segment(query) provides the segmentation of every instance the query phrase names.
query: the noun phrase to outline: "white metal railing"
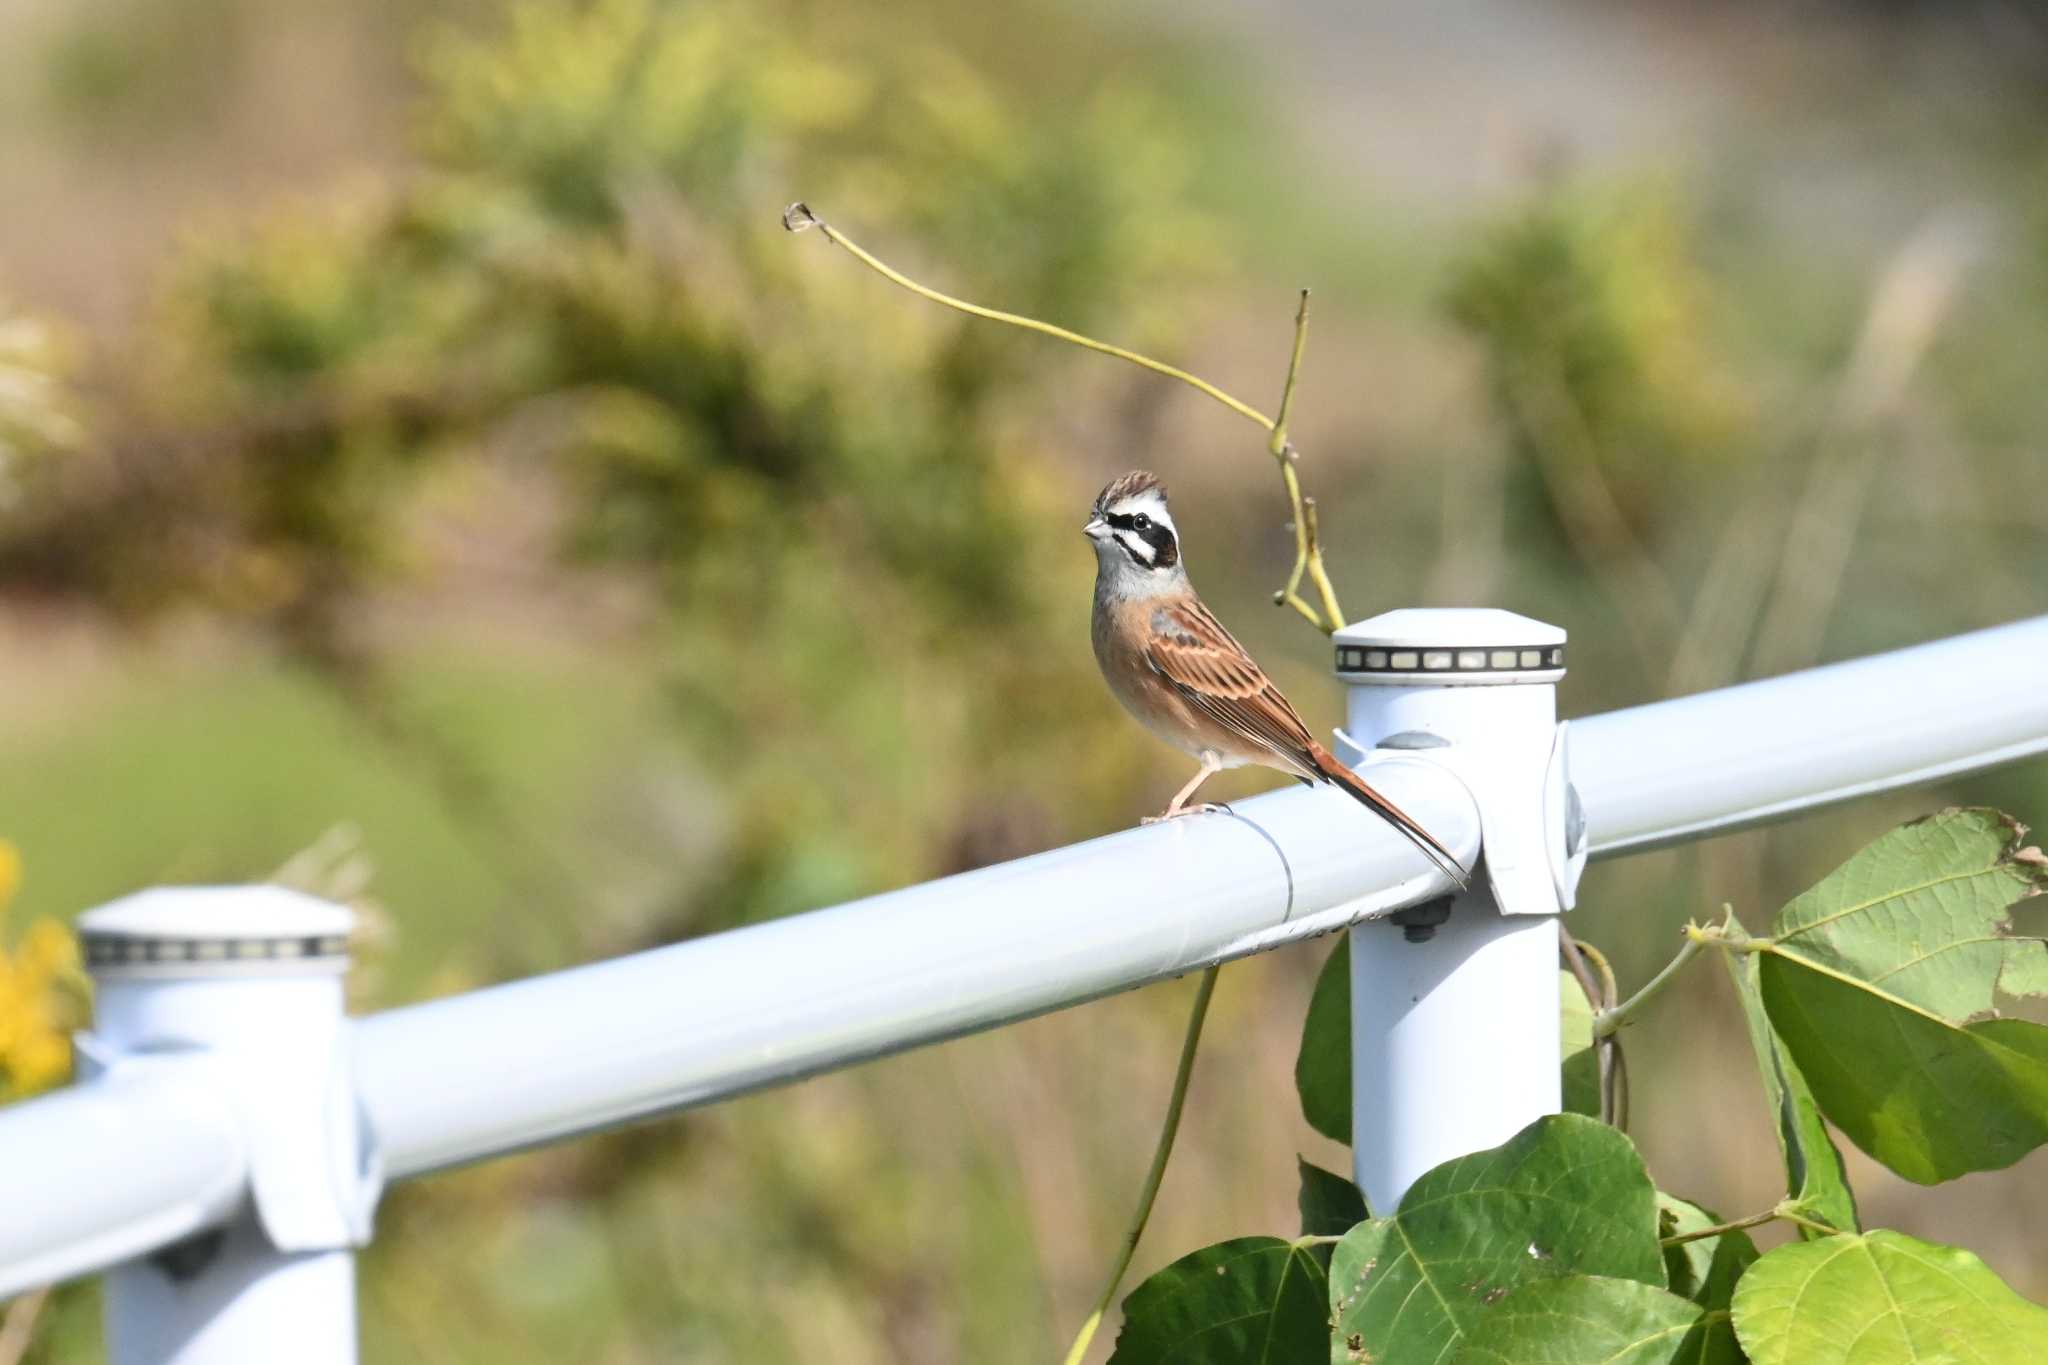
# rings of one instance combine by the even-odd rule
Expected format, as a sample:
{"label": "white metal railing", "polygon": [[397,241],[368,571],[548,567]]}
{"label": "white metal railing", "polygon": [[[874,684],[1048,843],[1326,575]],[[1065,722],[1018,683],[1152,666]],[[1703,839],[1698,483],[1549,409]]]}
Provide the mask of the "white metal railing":
{"label": "white metal railing", "polygon": [[[145,968],[103,983],[101,1008],[126,1020],[119,1046],[97,1042],[105,1075],[0,1114],[0,1295],[118,1265],[136,1279],[115,1360],[253,1360],[250,1342],[307,1312],[290,1294],[347,1295],[346,1260],[380,1184],[723,1098],[1056,1009],[1353,924],[1354,969],[1379,1005],[1355,1012],[1358,1090],[1396,1129],[1358,1136],[1359,1177],[1376,1199],[1398,1192],[1421,1163],[1492,1142],[1557,1100],[1523,1086],[1530,1055],[1555,1057],[1555,965],[1547,918],[1519,916],[1496,865],[1474,894],[1511,914],[1458,913],[1433,944],[1411,945],[1373,921],[1453,889],[1399,836],[1330,789],[1289,789],[1237,803],[1232,814],[1144,827],[862,901],[341,1024],[330,994],[294,996],[295,1025],[277,1026],[289,963],[263,992],[188,981],[170,991]],[[1351,731],[1383,746],[1365,760],[1367,777],[1471,864],[1486,829],[1490,864],[1503,864],[1515,838],[1501,809],[1519,802],[1536,834],[1553,825],[1554,911],[1572,895],[1566,863],[1646,849],[2048,750],[2048,616],[1867,659],[1550,726],[1547,676],[1540,705],[1500,706],[1517,688],[1467,690],[1449,711],[1427,686],[1377,692],[1353,676]],[[211,923],[225,942],[291,918],[281,893],[226,889],[130,907],[105,923]],[[1507,800],[1488,756],[1516,745],[1537,756],[1534,786]],[[135,1259],[211,1228],[226,1229],[184,1272]],[[1481,1026],[1464,1053],[1455,1034],[1473,999],[1530,1016]],[[236,1338],[221,1307],[289,1280]],[[1444,1091],[1502,1096],[1489,1112],[1447,1114]],[[352,1338],[318,1351],[293,1342],[290,1359],[352,1361]],[[1484,634],[1507,615],[1442,613]],[[265,895],[270,917],[253,921],[232,904]],[[314,1081],[279,1080],[295,1055]]]}

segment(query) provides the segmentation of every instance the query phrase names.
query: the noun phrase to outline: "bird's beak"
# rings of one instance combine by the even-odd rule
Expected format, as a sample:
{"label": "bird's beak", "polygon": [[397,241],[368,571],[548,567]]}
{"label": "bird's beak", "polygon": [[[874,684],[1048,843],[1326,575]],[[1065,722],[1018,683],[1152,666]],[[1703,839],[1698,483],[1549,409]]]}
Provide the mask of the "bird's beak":
{"label": "bird's beak", "polygon": [[1099,540],[1105,538],[1109,533],[1108,522],[1099,516],[1093,516],[1082,528],[1083,533],[1092,540]]}

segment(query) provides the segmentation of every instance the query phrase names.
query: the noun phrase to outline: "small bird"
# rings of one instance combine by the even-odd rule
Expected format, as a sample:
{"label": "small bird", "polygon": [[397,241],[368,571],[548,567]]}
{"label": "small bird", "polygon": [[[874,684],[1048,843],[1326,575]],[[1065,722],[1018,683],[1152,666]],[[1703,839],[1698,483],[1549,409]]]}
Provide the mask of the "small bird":
{"label": "small bird", "polygon": [[1285,773],[1308,785],[1329,782],[1393,825],[1463,888],[1469,883],[1466,870],[1444,845],[1319,744],[1291,704],[1198,597],[1189,579],[1163,485],[1150,472],[1133,470],[1102,489],[1082,530],[1092,541],[1098,563],[1092,618],[1093,651],[1115,697],[1157,738],[1198,758],[1201,767],[1156,820],[1221,808],[1186,804],[1203,782],[1222,769],[1256,763]]}

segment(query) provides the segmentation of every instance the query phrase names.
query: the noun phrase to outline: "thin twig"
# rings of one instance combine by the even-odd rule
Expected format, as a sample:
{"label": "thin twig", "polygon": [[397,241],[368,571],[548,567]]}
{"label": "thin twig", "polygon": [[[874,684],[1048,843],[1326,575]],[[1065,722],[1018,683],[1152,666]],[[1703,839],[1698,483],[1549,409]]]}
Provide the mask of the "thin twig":
{"label": "thin twig", "polygon": [[1273,458],[1284,462],[1290,460],[1294,453],[1288,438],[1289,428],[1300,369],[1305,349],[1310,291],[1305,288],[1300,291],[1292,348],[1277,419],[1272,426],[1268,449]]}
{"label": "thin twig", "polygon": [[[1619,1038],[1610,1034],[1596,1040],[1600,1062],[1600,1078],[1603,1120],[1620,1129],[1627,1130],[1627,1076],[1625,1059]],[[1618,985],[1616,976],[1605,954],[1590,942],[1579,941],[1578,945],[1597,971],[1603,986],[1595,1015],[1613,1010],[1618,1005]]]}
{"label": "thin twig", "polygon": [[1083,1324],[1065,1358],[1065,1365],[1080,1365],[1134,1255],[1156,1199],[1176,1137],[1203,1026],[1220,969],[1219,965],[1207,968],[1202,975],[1190,1013],[1164,1122],[1135,1213],[1122,1241],[1119,1254],[1090,1315]]}
{"label": "thin twig", "polygon": [[1659,1239],[1659,1246],[1668,1248],[1757,1226],[1776,1220],[1788,1221],[1808,1230],[1831,1236],[1840,1234],[1843,1230],[1806,1217],[1799,1213],[1793,1201],[1788,1199],[1763,1212],[1740,1219]]}
{"label": "thin twig", "polygon": [[26,1353],[33,1339],[35,1325],[52,1291],[47,1286],[33,1290],[15,1299],[8,1307],[4,1319],[0,1319],[0,1365],[18,1365]]}
{"label": "thin twig", "polygon": [[1788,1207],[1781,1206],[1777,1212],[1778,1217],[1810,1231],[1826,1236],[1841,1235],[1845,1230],[1824,1222],[1806,1217]]}
{"label": "thin twig", "polygon": [[1611,1049],[1610,1085],[1611,1089],[1610,1105],[1612,1112],[1610,1123],[1620,1131],[1626,1133],[1629,1127],[1631,1091],[1625,1050],[1615,1038],[1608,1038],[1604,1044]]}
{"label": "thin twig", "polygon": [[[1296,318],[1294,340],[1277,420],[1269,437],[1268,450],[1276,461],[1290,501],[1297,555],[1284,588],[1274,595],[1275,604],[1291,606],[1319,629],[1329,634],[1345,622],[1324,568],[1314,499],[1303,496],[1294,464],[1299,454],[1289,438],[1289,427],[1307,333],[1309,290],[1301,290]],[[1300,596],[1298,588],[1306,572],[1322,598],[1322,614]]]}
{"label": "thin twig", "polygon": [[974,304],[920,284],[879,260],[799,202],[784,210],[784,227],[795,233],[815,226],[831,243],[842,247],[870,268],[896,284],[928,300],[963,313],[1037,332],[1115,357],[1187,384],[1271,432],[1276,421],[1193,373],[1132,351],[1034,318]]}
{"label": "thin twig", "polygon": [[1593,1021],[1593,1034],[1596,1039],[1609,1037],[1628,1023],[1636,1012],[1668,984],[1688,961],[1699,952],[1703,945],[1700,940],[1686,936],[1677,955],[1646,984],[1627,1000],[1596,1014]]}
{"label": "thin twig", "polygon": [[1785,1216],[1780,1208],[1775,1207],[1761,1213],[1660,1239],[1659,1246],[1668,1248],[1723,1235],[1727,1233],[1761,1225]]}
{"label": "thin twig", "polygon": [[[1590,1009],[1596,1017],[1606,1009],[1606,997],[1601,985],[1596,979],[1582,949],[1591,947],[1574,938],[1561,918],[1558,923],[1560,953],[1586,997]],[[1598,1074],[1597,1087],[1600,1098],[1601,1120],[1613,1123],[1615,1096],[1612,1089],[1613,1056],[1612,1040],[1595,1038],[1594,1045]]]}
{"label": "thin twig", "polygon": [[[1213,384],[1185,370],[1128,349],[1035,318],[975,304],[917,282],[871,254],[799,201],[787,207],[782,218],[785,228],[794,233],[816,228],[825,238],[886,279],[928,301],[968,315],[1021,328],[1111,356],[1188,385],[1270,432],[1268,449],[1279,464],[1295,527],[1297,559],[1287,584],[1275,597],[1275,603],[1292,606],[1325,635],[1334,633],[1345,621],[1323,562],[1313,499],[1304,497],[1294,467],[1300,452],[1287,438],[1287,426],[1306,339],[1308,290],[1301,291],[1292,351],[1278,419],[1269,416]],[[1300,596],[1298,586],[1305,575],[1314,586],[1321,601],[1321,611]]]}
{"label": "thin twig", "polygon": [[[1561,952],[1585,994],[1596,1019],[1616,1008],[1618,991],[1614,974],[1604,954],[1590,943],[1576,939],[1560,921],[1559,934]],[[1624,1130],[1627,1121],[1626,1068],[1619,1043],[1611,1032],[1594,1037],[1602,1120]]]}
{"label": "thin twig", "polygon": [[1683,932],[1688,939],[1706,946],[1718,947],[1733,953],[1756,953],[1770,950],[1775,944],[1775,940],[1769,937],[1755,938],[1746,933],[1732,911],[1732,907],[1723,906],[1727,916],[1723,923],[1715,925],[1699,925],[1688,923]]}
{"label": "thin twig", "polygon": [[1618,1002],[1618,990],[1617,979],[1605,954],[1591,942],[1580,940],[1578,946],[1599,974],[1602,986],[1601,1009],[1612,1010]]}
{"label": "thin twig", "polygon": [[1559,941],[1561,954],[1586,996],[1590,1007],[1597,1013],[1600,1009],[1601,991],[1581,951],[1579,941],[1573,937],[1561,918],[1558,922]]}
{"label": "thin twig", "polygon": [[1346,623],[1324,565],[1319,532],[1317,506],[1313,498],[1304,498],[1304,511],[1308,528],[1309,550],[1308,571],[1322,601],[1326,624],[1322,628],[1326,634],[1333,633]]}

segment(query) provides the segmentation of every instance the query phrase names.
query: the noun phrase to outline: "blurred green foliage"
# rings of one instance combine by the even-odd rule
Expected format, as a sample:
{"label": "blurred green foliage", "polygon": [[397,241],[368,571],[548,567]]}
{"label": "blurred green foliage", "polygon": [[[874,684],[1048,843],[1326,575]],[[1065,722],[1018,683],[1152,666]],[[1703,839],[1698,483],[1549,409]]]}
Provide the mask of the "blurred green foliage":
{"label": "blurred green foliage", "polygon": [[[366,846],[435,850],[379,877],[405,950],[385,989],[400,999],[813,906],[1062,841],[1124,808],[1145,742],[1103,701],[1082,639],[1090,562],[1072,530],[1092,488],[1068,480],[1021,418],[1051,400],[1070,361],[964,320],[913,308],[779,220],[800,193],[957,272],[953,286],[1152,346],[1185,321],[1186,288],[1223,268],[1225,227],[1189,197],[1205,159],[1186,109],[1094,54],[1062,119],[1034,117],[1035,92],[967,63],[914,13],[857,17],[816,6],[591,4],[530,3],[473,27],[436,23],[418,47],[417,162],[405,176],[257,211],[192,238],[161,292],[140,365],[107,402],[109,434],[0,525],[0,575],[158,623],[200,610],[283,645],[290,667],[245,660],[231,689],[166,670],[139,709],[38,749],[1,788],[41,833],[75,818],[36,793],[113,783],[143,807],[142,770],[208,774],[166,819],[133,830],[121,857],[142,877],[257,874],[338,814],[361,822]],[[1035,1275],[1021,1198],[985,1152],[901,1152],[858,1209],[830,1172],[882,1152],[905,1081],[862,1077],[856,1086],[899,1097],[807,1132],[749,1108],[392,1192],[364,1287],[372,1358],[499,1359],[542,1342],[560,1358],[597,1359],[651,1332],[700,1359],[788,1356],[836,1310],[850,1312],[840,1359],[883,1359],[893,1317],[929,1313],[891,1247],[964,1212],[954,1258],[986,1284]],[[392,664],[375,604],[394,588],[436,581],[436,519],[509,481],[550,509],[525,549],[633,594],[634,659],[657,661],[651,680],[601,665]],[[656,871],[591,858],[592,787],[666,845]],[[746,1266],[673,1232],[708,1221],[698,1193],[706,1177],[752,1190],[726,1232],[760,1253]],[[977,1360],[1014,1352],[1013,1313],[995,1301],[958,1322]],[[766,1312],[746,1287],[772,1263],[813,1302],[803,1315]],[[91,1330],[70,1294],[58,1299],[44,1348],[63,1360]],[[364,733],[427,774],[440,811],[361,751]],[[673,736],[658,767],[619,745],[659,729]],[[653,1281],[613,1275],[622,1261],[668,1265]],[[451,819],[484,857],[451,861]],[[591,1318],[607,1293],[632,1301],[632,1313]],[[629,785],[659,778],[655,813]],[[1053,735],[1070,762],[1037,761]]]}
{"label": "blurred green foliage", "polygon": [[1511,437],[1541,463],[1545,446],[1582,442],[1593,473],[1609,485],[1631,524],[1647,532],[1684,505],[1670,496],[1671,481],[1721,475],[1747,453],[1738,438],[1752,403],[1717,352],[1712,294],[1686,215],[1668,184],[1628,180],[1617,184],[1565,185],[1545,189],[1486,228],[1450,272],[1445,309],[1482,347],[1496,404]]}
{"label": "blurred green foliage", "polygon": [[[932,284],[1180,358],[1265,407],[1276,395],[1292,286],[1319,291],[1298,430],[1340,589],[1360,615],[1407,599],[1499,603],[1571,626],[1570,714],[1741,676],[1758,622],[1799,569],[1787,509],[1835,509],[1854,549],[1841,586],[1785,633],[1811,655],[1886,647],[2037,609],[2048,544],[2020,489],[2038,463],[2048,235],[2028,224],[2036,270],[1957,294],[1904,408],[1822,455],[1813,427],[1857,340],[1892,227],[1858,251],[1761,221],[1771,193],[1738,165],[1575,177],[1447,211],[1329,147],[1349,125],[1326,72],[1264,73],[1190,28],[1058,6],[544,3],[513,9],[216,1],[172,34],[146,5],[79,14],[7,106],[39,89],[69,182],[116,184],[123,217],[186,223],[192,145],[218,143],[209,184],[228,205],[183,239],[139,337],[94,335],[94,368],[74,387],[61,328],[0,357],[0,445],[11,354],[62,427],[38,431],[0,528],[8,608],[145,629],[104,657],[13,660],[0,751],[0,820],[37,868],[17,912],[70,911],[146,882],[258,877],[340,819],[359,824],[397,934],[366,1003],[387,1004],[829,902],[1122,825],[1184,775],[1103,697],[1083,641],[1089,560],[1072,528],[1103,467],[1156,464],[1181,494],[1204,592],[1312,715],[1335,707],[1307,631],[1266,605],[1291,552],[1269,466],[1234,419],[1184,421],[1151,380],[917,303],[777,219],[799,197]],[[394,1189],[364,1267],[366,1359],[1021,1361],[1051,1358],[1088,1294],[1141,1172],[1184,1002],[1154,991],[664,1123]],[[1285,1226],[1294,1187],[1251,1174],[1299,1130],[1276,1098],[1314,963],[1285,955],[1232,970],[1171,1179],[1136,1272],[1226,1226]],[[1845,854],[1884,815],[1864,806],[1841,817],[1594,869],[1579,913],[1626,978],[1668,951],[1661,928]],[[397,78],[347,40],[415,30],[409,150],[284,204],[243,192],[263,161],[318,136],[247,137],[272,116],[372,126]],[[1703,1073],[1691,1101],[1644,1114],[1646,1152],[1682,1149],[1731,1090]],[[93,1358],[92,1291],[55,1299],[37,1365]],[[314,120],[277,86],[357,61],[347,101]],[[1879,477],[1862,521],[1822,478],[1848,452]],[[2038,769],[1982,778],[1974,796],[2039,811]],[[114,252],[87,199],[81,270]],[[1754,1207],[1726,1155],[1716,1206]],[[2025,1190],[1988,1194],[2025,1238]],[[1290,98],[1314,115],[1280,132]]]}
{"label": "blurred green foliage", "polygon": [[77,345],[56,322],[12,309],[0,297],[0,516],[14,510],[34,486],[50,476],[46,462],[53,456],[76,447],[84,437],[77,401],[68,384],[77,362]]}
{"label": "blurred green foliage", "polygon": [[[199,599],[265,625],[360,696],[372,658],[350,631],[368,592],[408,571],[407,526],[424,488],[464,463],[523,462],[547,469],[563,505],[558,549],[582,565],[644,578],[667,604],[663,681],[685,734],[730,800],[723,876],[651,935],[800,908],[1019,848],[1018,831],[1062,830],[1114,787],[1117,725],[1075,651],[1054,649],[1085,596],[1086,556],[1071,553],[1069,522],[1086,493],[1057,479],[1013,417],[1027,384],[1012,338],[910,307],[778,227],[781,204],[798,191],[974,274],[959,286],[1082,325],[1109,318],[1140,340],[1171,331],[1185,284],[1216,268],[1222,228],[1186,201],[1200,153],[1141,84],[1107,79],[1064,121],[1036,121],[990,79],[903,23],[846,22],[820,10],[804,28],[751,5],[524,4],[501,33],[439,28],[421,48],[420,167],[402,182],[286,208],[192,246],[165,293],[147,390],[114,457],[131,495],[25,517],[10,541],[16,560],[144,612]],[[1016,762],[1052,733],[1069,736],[1080,761],[1051,800],[1051,774]],[[112,512],[123,519],[117,540],[91,534]],[[1001,794],[967,808],[953,798],[968,789]]]}

